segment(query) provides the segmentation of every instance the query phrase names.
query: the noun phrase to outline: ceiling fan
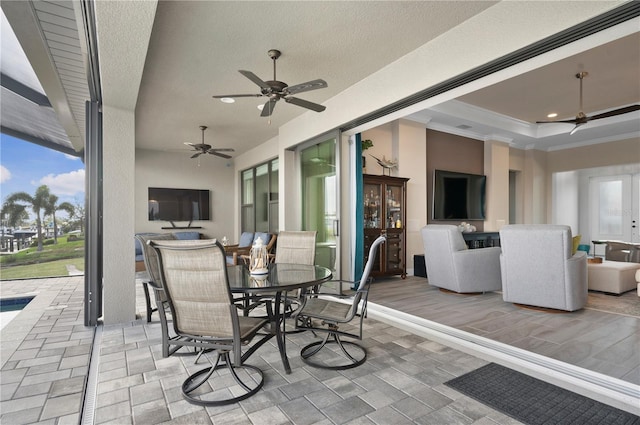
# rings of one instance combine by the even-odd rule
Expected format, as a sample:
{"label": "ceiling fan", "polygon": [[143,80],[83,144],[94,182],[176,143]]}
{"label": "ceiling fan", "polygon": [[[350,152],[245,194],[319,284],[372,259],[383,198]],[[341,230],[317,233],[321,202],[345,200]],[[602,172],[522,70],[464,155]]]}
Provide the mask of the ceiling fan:
{"label": "ceiling fan", "polygon": [[570,133],[572,135],[577,131],[579,127],[585,124],[589,121],[611,117],[640,110],[640,105],[632,105],[599,114],[592,116],[587,116],[583,111],[583,81],[589,74],[585,71],[581,71],[574,76],[580,80],[579,108],[580,108],[578,113],[574,119],[551,121],[538,121],[535,123],[570,123],[575,124],[575,126]]}
{"label": "ceiling fan", "polygon": [[295,94],[327,87],[327,83],[322,79],[318,79],[299,84],[293,86],[289,86],[285,83],[276,79],[276,62],[282,53],[278,50],[273,49],[268,51],[268,55],[273,61],[273,80],[264,81],[251,72],[244,70],[239,70],[240,73],[260,87],[260,94],[243,94],[221,95],[215,95],[212,97],[221,99],[243,97],[260,97],[264,96],[269,98],[262,108],[261,116],[266,117],[272,114],[277,102],[281,99],[288,103],[312,110],[316,112],[321,112],[325,110],[325,106],[298,98],[291,96]]}
{"label": "ceiling fan", "polygon": [[217,156],[228,159],[232,157],[228,155],[220,152],[234,152],[234,148],[212,148],[212,146],[204,143],[204,132],[207,128],[207,126],[200,126],[202,133],[202,143],[196,144],[185,142],[184,144],[193,148],[193,152],[197,152],[190,157],[192,158],[196,158],[203,154],[209,154]]}

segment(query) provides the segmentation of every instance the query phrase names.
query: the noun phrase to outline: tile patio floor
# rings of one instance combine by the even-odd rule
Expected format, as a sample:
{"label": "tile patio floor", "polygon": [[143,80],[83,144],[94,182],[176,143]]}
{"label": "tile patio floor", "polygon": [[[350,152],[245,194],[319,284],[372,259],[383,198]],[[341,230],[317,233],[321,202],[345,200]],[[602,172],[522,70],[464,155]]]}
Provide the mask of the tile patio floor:
{"label": "tile patio floor", "polygon": [[[100,354],[91,361],[98,371],[95,405],[81,423],[116,424],[395,424],[514,424],[518,422],[446,387],[443,382],[484,365],[487,361],[370,318],[365,320],[365,344],[370,352],[367,362],[358,368],[340,372],[320,370],[303,365],[298,355],[299,347],[307,343],[311,337],[308,333],[287,335],[287,348],[293,372],[288,375],[284,373],[275,343],[272,339],[247,361],[261,368],[265,375],[265,385],[258,395],[236,404],[215,408],[205,408],[192,405],[181,399],[180,385],[189,372],[205,367],[204,363],[194,366],[192,355],[161,358],[160,329],[156,313],[152,322],[138,320],[127,324],[101,327],[98,333]],[[80,423],[85,380],[88,374],[94,330],[83,326],[82,293],[83,277],[1,282],[2,298],[12,294],[39,293],[37,297],[10,323],[0,332],[2,353],[0,419],[1,424],[37,423],[50,424]],[[137,304],[139,317],[144,317],[144,303],[141,289],[138,284]]]}

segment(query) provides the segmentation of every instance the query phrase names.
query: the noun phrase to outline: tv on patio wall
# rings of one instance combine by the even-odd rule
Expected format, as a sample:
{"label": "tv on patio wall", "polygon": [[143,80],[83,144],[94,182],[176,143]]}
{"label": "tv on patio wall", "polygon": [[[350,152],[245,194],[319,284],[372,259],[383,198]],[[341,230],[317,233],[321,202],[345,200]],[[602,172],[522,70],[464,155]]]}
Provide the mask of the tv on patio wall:
{"label": "tv on patio wall", "polygon": [[166,188],[148,187],[148,213],[149,221],[167,221],[171,222],[178,221],[207,221],[211,220],[210,213],[210,190]]}

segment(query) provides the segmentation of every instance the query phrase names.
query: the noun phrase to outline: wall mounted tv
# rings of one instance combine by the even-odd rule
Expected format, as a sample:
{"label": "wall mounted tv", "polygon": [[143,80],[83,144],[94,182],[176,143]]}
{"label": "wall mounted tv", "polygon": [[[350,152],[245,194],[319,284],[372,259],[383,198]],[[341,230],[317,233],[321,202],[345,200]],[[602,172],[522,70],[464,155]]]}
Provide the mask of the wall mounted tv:
{"label": "wall mounted tv", "polygon": [[148,187],[148,216],[150,221],[187,221],[210,220],[210,190],[164,188]]}
{"label": "wall mounted tv", "polygon": [[433,195],[433,220],[485,220],[485,208],[486,176],[482,175],[471,174],[440,170],[435,170],[434,176]]}

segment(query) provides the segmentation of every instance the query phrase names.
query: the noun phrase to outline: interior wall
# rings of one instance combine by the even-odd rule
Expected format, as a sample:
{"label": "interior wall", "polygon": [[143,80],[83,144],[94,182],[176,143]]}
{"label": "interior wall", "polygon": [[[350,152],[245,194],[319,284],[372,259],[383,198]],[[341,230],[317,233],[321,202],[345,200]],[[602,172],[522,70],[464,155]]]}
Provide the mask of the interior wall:
{"label": "interior wall", "polygon": [[640,164],[640,137],[633,137],[628,139],[597,144],[548,152],[547,155],[547,170],[548,174],[547,185],[547,199],[549,199],[547,214],[548,219],[552,221],[553,213],[551,200],[553,195],[552,184],[552,176],[556,173],[566,171],[587,169],[592,168],[617,166],[633,164]]}
{"label": "interior wall", "polygon": [[410,120],[396,120],[390,123],[362,132],[362,140],[369,139],[373,141],[373,147],[364,152],[367,166],[366,173],[376,175],[389,174],[379,165],[374,157],[398,160],[398,166],[390,170],[389,175],[408,178],[407,187],[407,206],[405,227],[407,260],[407,274],[413,275],[413,255],[424,253],[420,230],[427,222],[427,203],[425,195],[425,188],[427,184],[426,161],[426,133],[424,125]]}
{"label": "interior wall", "polygon": [[[169,222],[148,220],[148,187],[157,187],[199,189],[207,189],[211,191],[211,211],[212,221],[193,221],[191,226],[201,226],[203,229],[193,229],[202,233],[206,238],[221,238],[225,235],[231,243],[236,243],[240,235],[232,229],[236,219],[234,212],[235,193],[234,180],[235,173],[233,165],[229,160],[208,156],[201,159],[199,167],[197,159],[191,159],[188,153],[174,153],[137,149],[135,153],[135,232],[152,232],[165,233],[173,230],[161,228],[172,226]],[[188,222],[176,222],[176,226],[187,226]]]}
{"label": "interior wall", "polygon": [[486,190],[486,212],[484,226],[484,231],[499,231],[501,227],[509,221],[509,148],[507,144],[503,142],[489,140],[484,143],[484,173],[487,179]]}
{"label": "interior wall", "polygon": [[[484,175],[484,142],[477,140],[433,130],[427,128],[426,133],[426,185],[425,190],[427,202],[427,223],[459,224],[460,220],[433,220],[433,181],[435,169],[450,171]],[[469,220],[468,222],[474,225],[478,231],[484,231],[484,220]]]}
{"label": "interior wall", "polygon": [[564,172],[554,173],[551,178],[552,182],[552,208],[553,214],[551,224],[559,224],[570,225],[573,236],[580,234],[579,217],[579,179],[577,170]]}
{"label": "interior wall", "polygon": [[398,120],[398,171],[401,176],[409,178],[407,185],[407,216],[405,225],[406,236],[407,266],[407,273],[413,275],[413,256],[419,254],[425,254],[420,231],[427,223],[427,203],[424,195],[427,184],[426,162],[427,156],[426,130],[423,124],[405,120]]}

